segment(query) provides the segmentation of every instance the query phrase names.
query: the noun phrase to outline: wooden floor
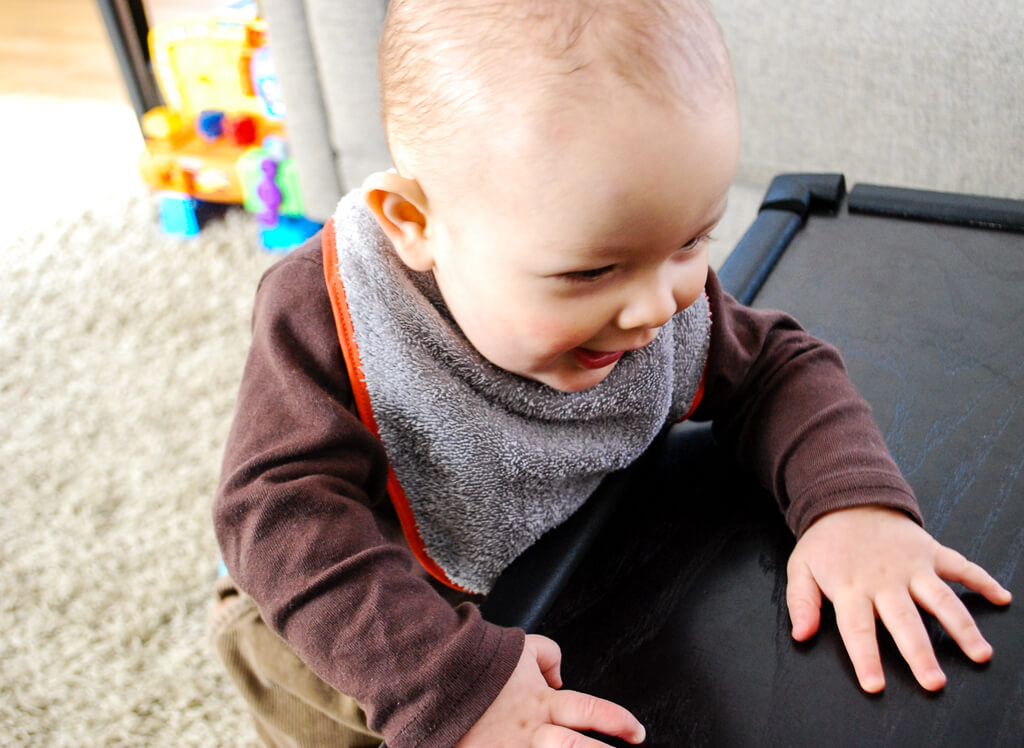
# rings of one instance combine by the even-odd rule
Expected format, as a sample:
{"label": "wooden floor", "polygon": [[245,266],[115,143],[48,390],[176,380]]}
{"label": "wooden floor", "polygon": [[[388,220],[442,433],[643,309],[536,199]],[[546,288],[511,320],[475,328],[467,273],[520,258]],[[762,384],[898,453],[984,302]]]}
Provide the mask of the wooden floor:
{"label": "wooden floor", "polygon": [[[128,101],[118,65],[96,0],[0,0],[0,95],[14,94]],[[208,13],[212,10],[230,4],[229,0],[145,0],[150,25]]]}

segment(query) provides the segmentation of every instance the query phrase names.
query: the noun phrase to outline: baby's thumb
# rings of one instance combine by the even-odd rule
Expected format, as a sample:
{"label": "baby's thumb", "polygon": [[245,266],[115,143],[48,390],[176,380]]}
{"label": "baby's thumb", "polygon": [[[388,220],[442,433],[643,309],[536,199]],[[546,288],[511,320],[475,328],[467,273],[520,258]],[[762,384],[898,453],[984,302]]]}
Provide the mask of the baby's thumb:
{"label": "baby's thumb", "polygon": [[560,673],[561,653],[559,646],[556,642],[544,636],[531,634],[526,637],[526,648],[534,653],[539,668],[550,688],[558,689],[562,687],[562,681]]}
{"label": "baby's thumb", "polygon": [[802,562],[790,563],[788,570],[788,579],[786,593],[787,606],[792,626],[792,637],[798,641],[805,641],[816,633],[820,622],[821,592],[809,568]]}

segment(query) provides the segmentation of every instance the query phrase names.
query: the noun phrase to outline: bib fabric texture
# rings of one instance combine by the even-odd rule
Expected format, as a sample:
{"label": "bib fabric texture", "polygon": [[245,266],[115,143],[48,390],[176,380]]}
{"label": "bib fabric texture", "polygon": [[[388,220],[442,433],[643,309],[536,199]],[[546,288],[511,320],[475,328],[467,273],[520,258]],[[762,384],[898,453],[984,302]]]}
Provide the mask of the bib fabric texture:
{"label": "bib fabric texture", "polygon": [[710,307],[705,295],[672,318],[648,347],[625,353],[603,382],[582,392],[564,393],[496,367],[477,353],[453,320],[430,273],[415,272],[406,267],[356,191],[346,194],[324,231],[325,275],[361,418],[377,432],[385,448],[392,473],[388,488],[411,546],[426,567],[446,584],[471,592],[487,594],[500,572],[547,531],[562,523],[585,502],[605,476],[634,462],[666,425],[688,417],[699,400],[711,333]]}

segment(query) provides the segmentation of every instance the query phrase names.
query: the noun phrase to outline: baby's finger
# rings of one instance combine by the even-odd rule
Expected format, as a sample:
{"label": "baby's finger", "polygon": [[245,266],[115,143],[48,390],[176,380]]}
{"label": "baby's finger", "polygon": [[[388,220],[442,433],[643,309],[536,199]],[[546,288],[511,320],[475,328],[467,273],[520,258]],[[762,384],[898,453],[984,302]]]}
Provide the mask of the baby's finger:
{"label": "baby's finger", "polygon": [[939,576],[948,581],[957,582],[981,594],[992,603],[1005,605],[1011,601],[1012,596],[1010,592],[1004,588],[980,566],[966,559],[962,554],[948,547],[942,547],[936,557],[935,569]]}
{"label": "baby's finger", "polygon": [[557,689],[563,685],[560,673],[561,653],[559,645],[552,639],[539,635],[527,635],[527,646],[531,646],[536,654],[537,663],[547,684],[552,688]]}
{"label": "baby's finger", "polygon": [[802,562],[797,561],[790,564],[787,570],[788,574],[786,593],[787,606],[792,626],[792,637],[798,641],[805,641],[817,631],[820,621],[821,592],[809,568]]}
{"label": "baby's finger", "polygon": [[889,631],[897,647],[921,686],[927,690],[933,691],[941,689],[947,680],[939,665],[920,614],[909,595],[902,591],[877,596],[875,603],[880,619]]}
{"label": "baby's finger", "polygon": [[947,584],[937,577],[929,575],[923,578],[916,578],[911,581],[910,590],[915,601],[936,618],[967,655],[976,662],[985,662],[992,656],[992,647],[984,638],[971,615],[960,599]]}
{"label": "baby's finger", "polygon": [[530,748],[608,748],[609,744],[593,739],[562,726],[551,724],[546,724],[538,728],[531,741]]}
{"label": "baby's finger", "polygon": [[626,709],[612,702],[583,693],[572,691],[559,691],[553,695],[550,701],[550,723],[575,730],[589,730],[621,738],[633,743],[644,742],[645,730],[638,720]]}
{"label": "baby's finger", "polygon": [[876,693],[884,689],[885,681],[881,665],[876,635],[874,612],[871,602],[867,597],[844,601],[834,601],[837,626],[856,673],[861,688],[870,693]]}

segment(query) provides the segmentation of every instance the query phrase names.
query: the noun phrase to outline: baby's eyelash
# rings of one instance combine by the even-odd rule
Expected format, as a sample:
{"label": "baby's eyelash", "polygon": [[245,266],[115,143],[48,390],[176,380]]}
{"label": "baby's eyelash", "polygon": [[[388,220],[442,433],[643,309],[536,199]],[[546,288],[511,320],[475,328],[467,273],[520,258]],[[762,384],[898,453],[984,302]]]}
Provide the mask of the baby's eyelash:
{"label": "baby's eyelash", "polygon": [[566,273],[561,276],[564,280],[574,283],[581,283],[594,282],[600,279],[609,273],[614,269],[615,265],[602,266],[604,267]]}
{"label": "baby's eyelash", "polygon": [[[578,271],[574,271],[562,274],[558,277],[570,283],[593,283],[603,278],[616,269],[615,265],[602,266],[602,267]],[[713,241],[714,237],[709,233],[696,237],[682,246],[679,251],[682,252],[687,252],[691,251],[707,241]]]}
{"label": "baby's eyelash", "polygon": [[682,250],[690,250],[707,241],[714,241],[715,238],[710,232],[696,237],[681,247]]}

